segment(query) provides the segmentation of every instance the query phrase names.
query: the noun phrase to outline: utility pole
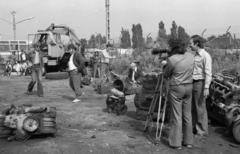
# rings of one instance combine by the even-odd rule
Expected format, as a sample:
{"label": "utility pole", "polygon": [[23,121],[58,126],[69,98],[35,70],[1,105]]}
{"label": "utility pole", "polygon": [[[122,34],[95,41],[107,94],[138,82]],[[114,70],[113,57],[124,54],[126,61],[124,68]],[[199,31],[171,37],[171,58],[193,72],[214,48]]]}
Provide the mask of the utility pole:
{"label": "utility pole", "polygon": [[14,36],[14,40],[16,40],[16,27],[15,16],[16,12],[14,11],[11,12],[11,13],[13,16],[13,26]]}
{"label": "utility pole", "polygon": [[0,18],[0,19],[12,25],[13,25],[14,36],[14,40],[16,40],[16,25],[24,21],[33,19],[35,17],[30,17],[26,19],[20,21],[16,23],[15,19],[15,15],[16,13],[17,12],[13,11],[11,13],[13,16],[13,23],[6,20],[2,18]]}
{"label": "utility pole", "polygon": [[105,44],[110,44],[110,12],[109,8],[110,2],[109,1],[111,0],[105,0],[106,10],[106,41],[107,43]]}

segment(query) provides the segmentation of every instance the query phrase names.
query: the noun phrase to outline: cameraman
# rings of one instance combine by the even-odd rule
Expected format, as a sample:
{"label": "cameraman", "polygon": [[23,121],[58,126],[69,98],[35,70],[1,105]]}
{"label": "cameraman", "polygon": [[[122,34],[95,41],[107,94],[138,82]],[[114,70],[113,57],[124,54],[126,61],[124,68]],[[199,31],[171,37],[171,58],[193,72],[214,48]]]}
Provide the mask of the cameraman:
{"label": "cameraman", "polygon": [[[171,111],[170,114],[170,126],[169,139],[169,143],[171,147],[177,149],[181,149],[182,143],[182,138],[183,140],[183,144],[191,149],[193,142],[192,124],[191,105],[192,95],[192,91],[193,85],[192,87],[193,78],[192,78],[194,62],[194,58],[192,54],[186,51],[184,42],[180,39],[170,39],[171,51],[172,56],[168,58],[167,63],[164,74],[164,76],[167,80],[166,83],[166,87],[169,92],[169,98]],[[182,136],[183,133],[183,137]]]}

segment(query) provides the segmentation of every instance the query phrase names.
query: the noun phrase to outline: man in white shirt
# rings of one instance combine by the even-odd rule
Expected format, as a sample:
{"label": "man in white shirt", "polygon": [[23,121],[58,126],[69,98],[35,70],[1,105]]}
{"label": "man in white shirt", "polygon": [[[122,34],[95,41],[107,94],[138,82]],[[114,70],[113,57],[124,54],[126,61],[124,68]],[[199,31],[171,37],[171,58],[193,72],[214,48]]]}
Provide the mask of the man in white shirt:
{"label": "man in white shirt", "polygon": [[205,100],[209,94],[209,88],[212,78],[212,61],[211,57],[208,52],[207,53],[204,49],[203,39],[199,36],[197,35],[190,37],[190,48],[194,51],[196,52],[194,56],[195,62],[194,62],[193,83],[193,93],[192,98],[193,96],[192,105],[192,109],[193,107],[192,114],[193,122],[194,134],[195,132],[197,138],[203,138],[203,137],[208,135],[208,119],[206,107],[206,102]]}
{"label": "man in white shirt", "polygon": [[82,92],[81,91],[81,77],[85,75],[86,75],[83,71],[85,66],[84,65],[84,60],[82,55],[79,51],[75,51],[77,50],[77,46],[73,45],[69,45],[69,49],[70,49],[71,56],[68,63],[69,71],[69,84],[71,88],[75,93],[75,99],[71,102],[76,103],[81,101],[81,97],[85,94]]}
{"label": "man in white shirt", "polygon": [[99,80],[98,84],[99,83],[103,80],[105,74],[106,75],[108,76],[109,74],[109,65],[110,59],[117,58],[114,56],[110,56],[108,52],[110,50],[108,49],[103,49],[105,50],[100,50],[99,55],[100,53],[101,60],[100,71],[101,69],[100,73],[100,77]]}

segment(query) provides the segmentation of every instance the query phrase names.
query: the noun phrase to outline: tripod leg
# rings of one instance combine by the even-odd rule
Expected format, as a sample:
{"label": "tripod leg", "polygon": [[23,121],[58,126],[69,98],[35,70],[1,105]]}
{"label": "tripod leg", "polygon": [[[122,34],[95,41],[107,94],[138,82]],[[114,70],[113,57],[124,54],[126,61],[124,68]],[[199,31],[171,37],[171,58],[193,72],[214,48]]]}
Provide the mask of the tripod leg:
{"label": "tripod leg", "polygon": [[159,135],[158,136],[159,122],[160,118],[161,108],[162,97],[163,91],[162,93],[163,89],[162,87],[163,83],[163,75],[162,73],[162,78],[160,86],[160,91],[159,104],[158,111],[157,124],[156,138],[157,139]]}
{"label": "tripod leg", "polygon": [[[162,130],[162,128],[164,124],[165,115],[166,111],[167,101],[168,92],[167,91],[165,98],[165,100],[163,110],[162,117],[162,121],[160,129],[159,136],[155,139],[159,141],[160,141]],[[158,131],[158,130],[157,129],[157,131]]]}
{"label": "tripod leg", "polygon": [[[149,126],[150,119],[152,123],[153,119],[152,121],[152,117],[157,101],[157,99],[159,95],[160,94],[156,93],[154,93],[154,96],[151,102],[151,103],[147,116],[147,118],[144,129],[145,132],[148,130]],[[158,78],[157,85],[155,89],[155,92],[157,92],[160,88],[161,78],[161,74]]]}

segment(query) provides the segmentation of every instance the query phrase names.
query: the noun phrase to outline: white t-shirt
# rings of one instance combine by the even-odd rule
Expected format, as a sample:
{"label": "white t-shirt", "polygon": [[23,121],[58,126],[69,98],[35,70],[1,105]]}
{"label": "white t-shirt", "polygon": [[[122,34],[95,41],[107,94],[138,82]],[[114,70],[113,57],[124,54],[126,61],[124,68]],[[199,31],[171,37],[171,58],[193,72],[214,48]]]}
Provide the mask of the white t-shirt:
{"label": "white t-shirt", "polygon": [[72,54],[68,63],[69,69],[70,71],[76,69],[78,68],[74,65],[73,60],[73,55],[75,54]]}

